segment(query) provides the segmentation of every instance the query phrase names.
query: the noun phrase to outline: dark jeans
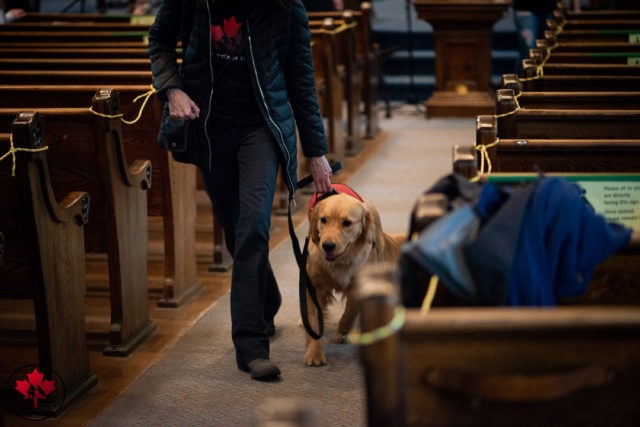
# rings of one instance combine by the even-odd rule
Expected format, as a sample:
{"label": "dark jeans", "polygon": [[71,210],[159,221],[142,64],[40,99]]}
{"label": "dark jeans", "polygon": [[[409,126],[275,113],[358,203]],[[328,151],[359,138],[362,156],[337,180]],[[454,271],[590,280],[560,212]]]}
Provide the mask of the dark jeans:
{"label": "dark jeans", "polygon": [[231,290],[231,301],[232,337],[236,351],[236,358],[239,368],[246,368],[246,364],[256,358],[269,358],[269,341],[266,331],[266,322],[272,322],[281,302],[281,296],[268,259],[271,213],[281,152],[269,130],[263,125],[224,127],[215,124],[209,132],[213,147],[213,171],[200,170],[207,193],[212,201],[215,213],[224,228],[226,245],[233,258]]}

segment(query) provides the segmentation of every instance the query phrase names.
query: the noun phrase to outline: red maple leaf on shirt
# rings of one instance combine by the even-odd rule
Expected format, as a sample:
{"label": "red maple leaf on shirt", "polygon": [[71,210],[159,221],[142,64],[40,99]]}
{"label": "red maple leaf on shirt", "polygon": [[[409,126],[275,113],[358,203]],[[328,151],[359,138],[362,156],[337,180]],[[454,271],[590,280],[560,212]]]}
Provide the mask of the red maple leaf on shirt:
{"label": "red maple leaf on shirt", "polygon": [[37,408],[37,399],[46,399],[49,394],[56,389],[54,381],[44,380],[44,374],[37,371],[35,368],[32,373],[27,373],[27,380],[16,381],[16,390],[23,394],[25,399],[34,398],[34,408]]}
{"label": "red maple leaf on shirt", "polygon": [[239,46],[242,40],[242,35],[241,30],[242,24],[237,22],[234,15],[229,20],[225,19],[222,27],[215,25],[211,25],[211,33],[212,41],[217,44],[224,43],[224,47],[229,51],[233,51],[235,47]]}

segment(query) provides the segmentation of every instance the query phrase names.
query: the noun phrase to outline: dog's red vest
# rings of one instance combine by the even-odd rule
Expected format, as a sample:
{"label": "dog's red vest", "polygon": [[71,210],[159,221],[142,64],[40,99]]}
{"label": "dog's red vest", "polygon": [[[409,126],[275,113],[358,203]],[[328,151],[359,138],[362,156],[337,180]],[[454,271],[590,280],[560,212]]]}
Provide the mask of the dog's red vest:
{"label": "dog's red vest", "polygon": [[317,202],[332,195],[339,194],[346,194],[351,196],[363,203],[363,199],[356,192],[347,185],[337,183],[332,185],[332,191],[328,193],[315,193],[310,201],[308,209],[308,215],[310,215],[311,211],[315,206]]}

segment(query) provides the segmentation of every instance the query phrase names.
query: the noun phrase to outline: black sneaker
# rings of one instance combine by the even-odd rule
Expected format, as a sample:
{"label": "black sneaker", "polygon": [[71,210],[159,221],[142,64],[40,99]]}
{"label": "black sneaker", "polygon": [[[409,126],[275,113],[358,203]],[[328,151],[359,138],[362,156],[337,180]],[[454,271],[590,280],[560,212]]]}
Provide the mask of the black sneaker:
{"label": "black sneaker", "polygon": [[246,365],[246,369],[249,373],[252,379],[260,380],[265,379],[274,378],[280,375],[280,371],[279,367],[268,359],[255,359]]}

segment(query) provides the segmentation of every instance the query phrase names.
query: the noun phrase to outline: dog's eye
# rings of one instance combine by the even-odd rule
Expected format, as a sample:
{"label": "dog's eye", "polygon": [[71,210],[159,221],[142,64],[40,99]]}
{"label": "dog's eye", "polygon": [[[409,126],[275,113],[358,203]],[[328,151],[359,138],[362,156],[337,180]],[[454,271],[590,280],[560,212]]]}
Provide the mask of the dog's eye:
{"label": "dog's eye", "polygon": [[324,224],[326,224],[327,220],[326,217],[322,217],[321,219],[320,217],[320,222]]}
{"label": "dog's eye", "polygon": [[352,222],[349,220],[343,220],[342,224],[343,224],[344,227],[348,227],[352,225]]}

